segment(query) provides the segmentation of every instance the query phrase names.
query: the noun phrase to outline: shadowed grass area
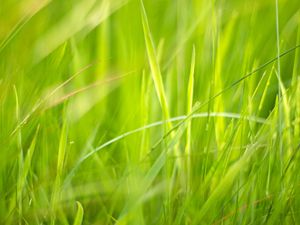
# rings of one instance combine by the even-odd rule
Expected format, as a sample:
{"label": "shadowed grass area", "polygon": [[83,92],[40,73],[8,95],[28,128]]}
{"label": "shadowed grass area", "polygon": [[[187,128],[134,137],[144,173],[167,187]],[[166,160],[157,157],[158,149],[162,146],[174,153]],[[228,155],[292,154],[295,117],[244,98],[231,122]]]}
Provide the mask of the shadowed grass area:
{"label": "shadowed grass area", "polygon": [[68,1],[4,0],[0,4],[0,213],[0,224],[75,224],[198,224],[298,224],[300,220],[300,155],[300,72],[299,63],[300,41],[300,6],[298,0],[228,0],[72,0]]}

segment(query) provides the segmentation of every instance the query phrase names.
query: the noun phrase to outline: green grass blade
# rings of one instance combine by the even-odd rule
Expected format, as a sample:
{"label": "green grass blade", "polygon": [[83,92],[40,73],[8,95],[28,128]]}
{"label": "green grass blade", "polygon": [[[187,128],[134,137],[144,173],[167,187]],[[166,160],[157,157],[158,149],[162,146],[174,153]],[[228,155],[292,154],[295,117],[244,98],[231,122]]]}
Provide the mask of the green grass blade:
{"label": "green grass blade", "polygon": [[22,192],[25,186],[26,179],[29,171],[31,167],[32,162],[32,158],[35,148],[38,134],[39,130],[39,125],[36,131],[32,141],[29,147],[26,155],[25,158],[22,170],[21,175],[18,181],[18,188],[19,192]]}
{"label": "green grass blade", "polygon": [[[278,0],[275,0],[276,18],[276,38],[277,56],[277,69],[278,87],[278,130],[279,146],[281,157],[281,162],[283,159],[283,149],[282,130],[282,123],[281,100],[282,96],[281,87],[282,80],[281,77],[281,73],[280,54],[280,43],[279,24],[279,12],[278,8],[279,8],[278,4]],[[283,162],[280,163],[283,164]]]}
{"label": "green grass blade", "polygon": [[77,211],[75,219],[73,225],[81,225],[83,220],[84,210],[80,202],[77,201],[76,204],[77,202]]}
{"label": "green grass blade", "polygon": [[[20,185],[23,185],[19,182],[22,182],[22,174],[24,163],[24,159],[22,143],[22,132],[20,128],[17,133],[17,144],[19,152],[18,167],[19,169],[18,174],[19,176],[17,188],[17,196],[19,215],[19,224],[21,225],[22,221],[23,213],[23,196],[22,198],[23,191],[23,187]],[[20,112],[19,99],[16,87],[14,84],[14,90],[16,105],[16,118],[18,124],[20,120]]]}
{"label": "green grass blade", "polygon": [[[54,225],[55,223],[55,217],[56,219],[55,213],[60,197],[61,189],[61,185],[65,160],[66,153],[67,135],[67,119],[65,118],[62,126],[59,144],[58,151],[57,162],[56,175],[52,194],[51,201],[51,224]],[[64,114],[66,113],[65,111]]]}
{"label": "green grass blade", "polygon": [[21,223],[23,215],[22,216],[23,210],[23,200],[22,202],[23,197],[23,193],[25,186],[29,170],[30,170],[32,163],[32,158],[35,148],[38,134],[39,130],[39,125],[32,140],[32,141],[29,147],[23,163],[22,164],[22,168],[21,166],[17,185],[17,200],[19,204],[20,223]]}
{"label": "green grass blade", "polygon": [[[194,82],[195,62],[195,46],[193,46],[190,71],[188,86],[187,95],[187,115],[189,115],[192,111],[193,102],[194,88]],[[191,150],[192,132],[191,121],[189,121],[187,126],[186,143],[185,152],[187,159],[187,170],[188,190],[190,189],[191,173]]]}
{"label": "green grass blade", "polygon": [[[154,82],[156,93],[161,106],[164,117],[165,120],[169,119],[169,112],[167,100],[165,93],[164,88],[162,77],[154,45],[152,38],[146,13],[144,6],[143,1],[141,0],[141,6],[142,22],[144,34],[144,37],[147,51],[148,59],[151,70],[152,77]],[[169,122],[168,124],[168,128],[171,128],[171,124]]]}

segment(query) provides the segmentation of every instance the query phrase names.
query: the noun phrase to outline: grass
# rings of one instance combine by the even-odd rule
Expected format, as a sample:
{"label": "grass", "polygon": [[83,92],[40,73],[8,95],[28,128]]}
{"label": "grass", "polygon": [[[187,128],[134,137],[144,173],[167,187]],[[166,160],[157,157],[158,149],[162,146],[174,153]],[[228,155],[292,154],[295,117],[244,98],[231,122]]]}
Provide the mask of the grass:
{"label": "grass", "polygon": [[299,224],[300,218],[300,155],[300,79],[299,75],[300,29],[300,8],[298,0],[232,1],[172,0],[75,0],[65,1],[3,0],[0,6],[0,224],[140,224]]}

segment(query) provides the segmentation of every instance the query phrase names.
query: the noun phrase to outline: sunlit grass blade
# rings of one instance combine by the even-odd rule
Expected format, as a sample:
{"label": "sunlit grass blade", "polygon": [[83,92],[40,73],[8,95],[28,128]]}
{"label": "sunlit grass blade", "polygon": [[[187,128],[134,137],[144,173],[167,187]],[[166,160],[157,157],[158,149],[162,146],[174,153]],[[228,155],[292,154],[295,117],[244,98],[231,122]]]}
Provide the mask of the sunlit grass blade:
{"label": "sunlit grass blade", "polygon": [[[67,118],[63,118],[64,121],[61,130],[59,145],[58,149],[57,160],[56,175],[53,188],[51,199],[51,224],[54,225],[55,223],[56,217],[55,213],[58,201],[59,201],[60,197],[61,190],[61,186],[63,174],[63,170],[65,162],[66,151],[67,139],[67,130],[68,132],[67,125]],[[65,113],[64,111],[64,115],[65,117]]]}
{"label": "sunlit grass blade", "polygon": [[281,72],[280,53],[280,47],[279,20],[279,5],[278,0],[275,0],[275,4],[276,26],[276,38],[277,58],[277,70],[278,88],[278,130],[279,148],[281,156],[281,165],[283,162],[283,154],[284,156],[283,149],[282,128],[282,123],[281,100],[282,96],[281,87],[282,80],[281,76]]}
{"label": "sunlit grass blade", "polygon": [[20,169],[20,173],[18,178],[17,189],[17,200],[19,204],[20,221],[22,221],[22,208],[23,208],[22,204],[23,193],[25,186],[27,177],[32,164],[32,159],[36,144],[38,134],[39,130],[39,125],[38,128],[36,130],[35,134],[31,143],[27,151],[24,162],[22,165],[22,167]]}
{"label": "sunlit grass blade", "polygon": [[[236,19],[233,17],[227,25],[224,32],[218,31],[218,26],[217,21],[213,23],[213,32],[214,42],[213,46],[215,54],[215,58],[213,62],[214,69],[213,80],[213,86],[211,87],[213,92],[214,93],[218,92],[224,88],[224,83],[225,83],[224,79],[222,75],[222,71],[224,70],[225,66],[224,64],[225,58],[228,53],[231,41],[233,37],[232,33],[236,22]],[[218,143],[218,147],[221,149],[224,145],[223,133],[225,132],[225,128],[226,124],[223,118],[216,118],[215,125],[215,133],[216,139]],[[214,111],[224,111],[225,109],[224,99],[222,95],[219,98],[214,100],[213,107]],[[217,11],[213,11],[213,22],[218,15],[217,16]],[[214,10],[216,10],[214,5]]]}
{"label": "sunlit grass blade", "polygon": [[77,202],[77,211],[75,219],[73,225],[81,225],[83,220],[84,211],[82,206],[80,202],[77,201],[76,204]]}
{"label": "sunlit grass blade", "polygon": [[[146,13],[144,6],[143,1],[141,0],[141,8],[142,22],[144,34],[144,37],[147,51],[148,59],[151,70],[151,74],[154,82],[155,88],[162,110],[164,117],[165,120],[169,119],[169,112],[167,100],[164,89],[163,81],[155,49],[154,44],[150,30],[148,21]],[[171,128],[171,124],[169,122],[168,124],[168,128]]]}
{"label": "sunlit grass blade", "polygon": [[[187,93],[187,115],[189,115],[192,111],[193,102],[194,88],[194,82],[195,62],[195,46],[193,46],[191,62],[189,79]],[[191,121],[189,121],[187,126],[186,143],[185,152],[187,159],[187,172],[188,190],[190,189],[191,175],[191,150],[192,132]]]}
{"label": "sunlit grass blade", "polygon": [[[141,112],[143,116],[143,125],[145,125],[148,123],[149,117],[149,86],[150,80],[148,75],[147,77],[145,70],[143,70],[142,80],[141,91]],[[145,130],[143,130],[141,136],[141,148],[142,148],[139,155],[140,155],[140,160],[143,159],[148,152],[149,140],[149,133]]]}
{"label": "sunlit grass blade", "polygon": [[[22,179],[22,174],[24,162],[23,150],[22,143],[22,133],[20,128],[17,133],[17,143],[19,152],[18,167],[19,169],[18,174],[19,176],[17,190],[17,196],[19,215],[19,224],[23,223],[22,222],[23,212],[23,207],[22,196],[23,188],[20,183]],[[16,86],[14,86],[14,90],[16,105],[16,118],[18,124],[20,120],[20,112],[19,99],[17,91]]]}

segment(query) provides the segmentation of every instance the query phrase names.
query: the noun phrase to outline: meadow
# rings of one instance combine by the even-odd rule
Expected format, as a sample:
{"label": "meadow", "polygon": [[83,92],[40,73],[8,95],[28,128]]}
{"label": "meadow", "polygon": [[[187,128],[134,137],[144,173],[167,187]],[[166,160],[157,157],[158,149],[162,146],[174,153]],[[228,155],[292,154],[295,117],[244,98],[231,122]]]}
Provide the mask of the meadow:
{"label": "meadow", "polygon": [[300,0],[33,0],[0,0],[0,224],[100,225],[105,224],[131,225],[162,224],[208,225],[251,224],[283,225],[300,224],[300,91]]}

